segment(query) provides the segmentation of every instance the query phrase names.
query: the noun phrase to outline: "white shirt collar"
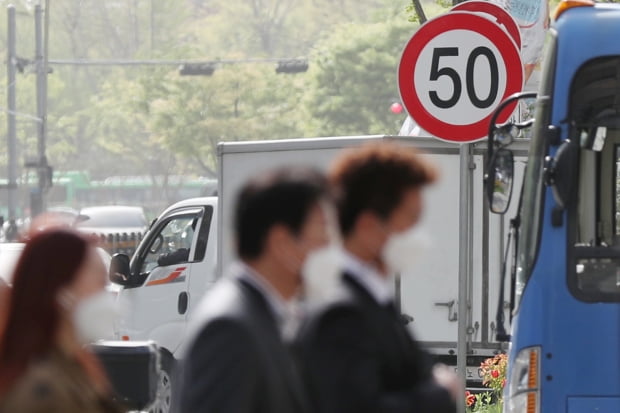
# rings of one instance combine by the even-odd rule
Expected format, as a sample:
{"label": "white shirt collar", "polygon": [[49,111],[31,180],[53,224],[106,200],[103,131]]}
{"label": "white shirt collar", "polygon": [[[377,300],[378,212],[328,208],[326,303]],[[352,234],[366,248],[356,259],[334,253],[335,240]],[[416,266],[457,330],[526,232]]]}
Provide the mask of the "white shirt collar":
{"label": "white shirt collar", "polygon": [[379,304],[385,305],[394,301],[394,285],[392,277],[386,277],[380,273],[377,269],[345,250],[343,250],[343,264],[345,271],[349,274],[364,287]]}

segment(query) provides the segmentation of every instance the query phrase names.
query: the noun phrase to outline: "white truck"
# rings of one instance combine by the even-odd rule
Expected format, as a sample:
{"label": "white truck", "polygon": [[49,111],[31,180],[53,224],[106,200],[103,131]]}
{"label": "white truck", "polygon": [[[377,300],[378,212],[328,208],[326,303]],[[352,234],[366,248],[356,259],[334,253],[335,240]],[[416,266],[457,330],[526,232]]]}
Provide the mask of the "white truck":
{"label": "white truck", "polygon": [[[465,345],[468,386],[476,386],[480,380],[478,368],[482,360],[502,350],[501,345],[494,340],[496,327],[494,316],[498,304],[499,278],[503,235],[507,224],[499,217],[489,216],[482,185],[486,144],[471,145],[467,167],[470,172],[471,194],[464,198],[461,189],[462,159],[458,145],[429,138],[411,138],[384,136],[351,137],[220,143],[218,147],[218,197],[188,199],[171,206],[153,223],[130,262],[127,256],[113,257],[111,279],[123,285],[118,297],[128,308],[117,329],[118,340],[155,340],[161,348],[162,371],[157,411],[168,411],[171,401],[173,377],[171,373],[178,359],[188,319],[202,296],[234,258],[231,225],[235,199],[240,186],[250,177],[264,170],[281,165],[305,165],[325,169],[333,158],[344,149],[372,141],[385,139],[394,140],[419,148],[440,168],[440,181],[425,192],[425,212],[420,225],[433,239],[432,247],[420,260],[414,274],[401,274],[396,289],[401,311],[418,338],[431,353],[446,364],[456,366],[459,326],[467,335],[460,345]],[[460,237],[460,209],[467,206],[470,227],[464,283],[460,275],[463,261],[459,259]],[[466,314],[458,314],[459,300],[465,301]],[[517,162],[516,175],[522,174],[523,165]],[[526,154],[523,143],[521,155]]]}

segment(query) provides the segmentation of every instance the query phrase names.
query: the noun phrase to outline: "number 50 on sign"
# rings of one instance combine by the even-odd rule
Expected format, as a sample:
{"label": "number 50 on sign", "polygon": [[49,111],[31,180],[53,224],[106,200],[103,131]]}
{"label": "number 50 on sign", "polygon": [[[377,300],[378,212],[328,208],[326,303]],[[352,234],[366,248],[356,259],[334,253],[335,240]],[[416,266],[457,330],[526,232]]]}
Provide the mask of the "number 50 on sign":
{"label": "number 50 on sign", "polygon": [[[405,47],[399,67],[398,78],[401,98],[409,114],[421,127],[440,139],[457,142],[471,142],[485,137],[493,110],[506,98],[522,89],[523,71],[518,49],[512,38],[499,26],[490,20],[469,12],[452,12],[429,21],[418,30]],[[502,123],[511,115],[507,110]]]}

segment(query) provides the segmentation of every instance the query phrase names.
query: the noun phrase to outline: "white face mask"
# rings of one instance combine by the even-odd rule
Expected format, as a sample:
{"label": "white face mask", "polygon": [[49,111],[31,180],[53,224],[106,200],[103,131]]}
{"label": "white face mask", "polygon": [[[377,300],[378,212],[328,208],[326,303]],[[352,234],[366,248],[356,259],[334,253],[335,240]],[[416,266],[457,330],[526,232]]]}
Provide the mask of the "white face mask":
{"label": "white face mask", "polygon": [[404,272],[415,268],[418,263],[420,258],[424,256],[430,247],[430,240],[427,234],[418,229],[415,225],[406,230],[391,235],[384,246],[382,252],[382,258],[388,270],[391,274]]}
{"label": "white face mask", "polygon": [[324,298],[334,290],[338,282],[341,270],[341,252],[339,247],[336,243],[331,243],[326,246],[312,251],[306,258],[302,266],[301,272],[303,280],[304,297],[305,301],[316,301]]}
{"label": "white face mask", "polygon": [[115,321],[117,321],[120,312],[114,298],[109,292],[105,290],[87,297],[78,302],[73,313],[73,319],[76,330],[80,340],[86,344],[92,342],[102,339],[109,339],[113,338]]}

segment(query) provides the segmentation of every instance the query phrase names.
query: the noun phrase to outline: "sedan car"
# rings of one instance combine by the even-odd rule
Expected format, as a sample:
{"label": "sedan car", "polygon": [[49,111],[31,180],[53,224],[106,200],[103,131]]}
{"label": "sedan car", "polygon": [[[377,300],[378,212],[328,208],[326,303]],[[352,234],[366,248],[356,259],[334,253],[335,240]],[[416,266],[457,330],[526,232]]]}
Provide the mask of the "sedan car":
{"label": "sedan car", "polygon": [[76,228],[82,232],[97,233],[142,233],[147,229],[148,223],[143,208],[135,206],[115,206],[94,206],[81,209],[77,221]]}
{"label": "sedan car", "polygon": [[119,253],[123,253],[131,256],[142,238],[148,227],[147,220],[143,208],[132,206],[99,206],[84,208],[80,211],[75,227],[81,232],[98,236],[102,242],[102,247],[106,249],[110,254]]}
{"label": "sedan car", "polygon": [[[9,286],[12,284],[12,280],[14,269],[25,246],[25,243],[0,243],[0,282]],[[106,271],[109,271],[111,256],[102,248],[98,247],[97,250],[106,268]],[[106,289],[115,295],[121,287],[119,285],[108,282]]]}

